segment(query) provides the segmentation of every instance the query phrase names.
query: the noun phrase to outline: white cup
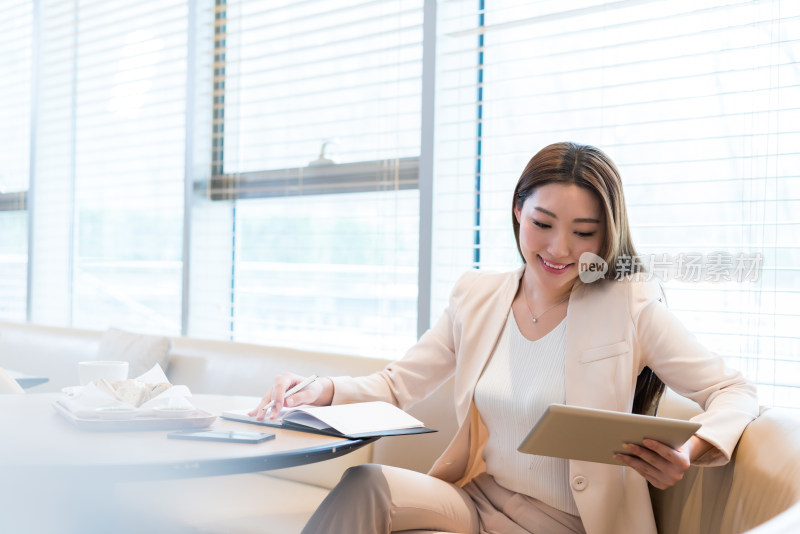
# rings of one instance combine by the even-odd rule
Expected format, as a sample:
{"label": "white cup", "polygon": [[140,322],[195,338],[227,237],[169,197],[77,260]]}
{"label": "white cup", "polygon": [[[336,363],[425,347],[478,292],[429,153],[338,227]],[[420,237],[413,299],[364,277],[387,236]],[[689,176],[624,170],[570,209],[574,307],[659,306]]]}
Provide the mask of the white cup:
{"label": "white cup", "polygon": [[80,384],[84,386],[95,380],[102,378],[111,381],[115,381],[126,380],[128,373],[129,363],[125,361],[84,361],[78,363],[79,371]]}

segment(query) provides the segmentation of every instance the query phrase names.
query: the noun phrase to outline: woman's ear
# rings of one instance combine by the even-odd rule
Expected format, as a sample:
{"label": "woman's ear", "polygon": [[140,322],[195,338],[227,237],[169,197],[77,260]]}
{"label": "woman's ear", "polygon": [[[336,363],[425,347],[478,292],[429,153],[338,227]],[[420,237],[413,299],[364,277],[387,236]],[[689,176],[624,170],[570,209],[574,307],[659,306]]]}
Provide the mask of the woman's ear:
{"label": "woman's ear", "polygon": [[516,220],[518,224],[521,224],[521,219],[520,221],[521,215],[521,213],[519,208],[518,207],[514,207],[514,213]]}

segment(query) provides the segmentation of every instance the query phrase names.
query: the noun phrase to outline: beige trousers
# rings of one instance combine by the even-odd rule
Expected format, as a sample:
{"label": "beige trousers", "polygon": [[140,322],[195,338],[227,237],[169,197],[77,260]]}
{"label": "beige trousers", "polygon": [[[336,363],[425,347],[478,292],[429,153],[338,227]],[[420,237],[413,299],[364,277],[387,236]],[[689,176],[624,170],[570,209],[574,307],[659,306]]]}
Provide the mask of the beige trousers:
{"label": "beige trousers", "polygon": [[512,492],[498,485],[490,475],[483,473],[462,488],[433,477],[413,471],[374,464],[365,464],[348,469],[341,480],[319,507],[303,530],[303,534],[386,534],[410,530],[465,534],[585,534],[580,518],[553,508],[533,498]]}

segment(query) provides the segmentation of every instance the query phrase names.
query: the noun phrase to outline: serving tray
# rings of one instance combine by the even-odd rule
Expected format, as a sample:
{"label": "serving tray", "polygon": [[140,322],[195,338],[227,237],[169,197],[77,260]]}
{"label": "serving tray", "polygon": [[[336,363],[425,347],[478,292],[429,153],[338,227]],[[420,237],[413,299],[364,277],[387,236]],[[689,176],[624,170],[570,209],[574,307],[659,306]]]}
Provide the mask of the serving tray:
{"label": "serving tray", "polygon": [[80,417],[69,410],[62,402],[57,400],[53,402],[53,406],[57,412],[76,427],[82,430],[97,431],[124,431],[147,430],[165,430],[195,428],[201,428],[209,426],[216,420],[217,416],[199,409],[193,415],[171,418],[150,416],[139,416],[129,419],[112,420],[96,418]]}

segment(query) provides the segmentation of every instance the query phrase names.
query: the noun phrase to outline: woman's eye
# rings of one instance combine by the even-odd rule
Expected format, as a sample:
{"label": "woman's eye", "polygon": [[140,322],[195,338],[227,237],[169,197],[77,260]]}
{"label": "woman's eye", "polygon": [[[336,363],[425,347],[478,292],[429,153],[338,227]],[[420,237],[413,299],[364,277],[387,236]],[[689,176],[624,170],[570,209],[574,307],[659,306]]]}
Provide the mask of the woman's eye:
{"label": "woman's eye", "polygon": [[551,228],[551,225],[546,224],[536,220],[532,220],[533,224],[541,228],[546,229]]}
{"label": "woman's eye", "polygon": [[580,237],[587,238],[591,237],[595,235],[595,232],[574,232]]}

